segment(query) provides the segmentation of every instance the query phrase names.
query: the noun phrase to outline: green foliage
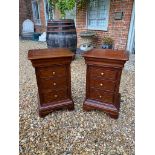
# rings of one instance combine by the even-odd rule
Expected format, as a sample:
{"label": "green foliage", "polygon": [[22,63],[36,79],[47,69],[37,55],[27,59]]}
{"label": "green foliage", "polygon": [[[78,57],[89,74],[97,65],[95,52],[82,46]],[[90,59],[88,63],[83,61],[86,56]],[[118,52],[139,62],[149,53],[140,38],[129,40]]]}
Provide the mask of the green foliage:
{"label": "green foliage", "polygon": [[109,37],[104,37],[102,41],[103,41],[104,44],[108,45],[112,45],[113,43],[113,39]]}
{"label": "green foliage", "polygon": [[49,15],[51,20],[53,17],[53,11],[55,7],[54,4],[54,0],[48,0],[49,4]]}
{"label": "green foliage", "polygon": [[65,12],[68,11],[72,10],[75,6],[76,3],[77,5],[77,7],[80,8],[84,5],[86,5],[86,1],[88,0],[49,0],[50,7],[52,8],[52,9],[56,7],[60,10],[62,18],[66,17],[65,16]]}
{"label": "green foliage", "polygon": [[65,12],[73,9],[75,5],[75,0],[58,0],[56,4],[57,8],[60,10],[62,17],[65,17]]}

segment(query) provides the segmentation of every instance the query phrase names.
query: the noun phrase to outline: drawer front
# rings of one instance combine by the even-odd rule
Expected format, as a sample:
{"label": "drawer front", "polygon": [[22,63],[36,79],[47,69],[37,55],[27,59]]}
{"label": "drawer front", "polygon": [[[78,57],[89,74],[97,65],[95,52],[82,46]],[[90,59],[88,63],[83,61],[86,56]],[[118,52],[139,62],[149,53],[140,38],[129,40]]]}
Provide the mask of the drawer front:
{"label": "drawer front", "polygon": [[40,68],[38,71],[38,73],[40,78],[55,77],[61,77],[65,76],[66,72],[66,67],[64,66],[53,66],[51,67]]}
{"label": "drawer front", "polygon": [[46,92],[42,93],[42,100],[43,104],[54,102],[59,101],[66,99],[67,99],[67,90],[63,89],[65,90],[59,90]]}
{"label": "drawer front", "polygon": [[90,94],[89,98],[92,99],[102,102],[107,103],[113,103],[114,94],[109,92],[102,91],[96,90],[91,88],[90,91],[90,92],[89,96]]}
{"label": "drawer front", "polygon": [[117,76],[117,70],[104,68],[105,67],[92,67],[92,65],[89,69],[90,73],[90,76],[95,77],[97,77],[107,79],[116,80]]}
{"label": "drawer front", "polygon": [[90,78],[90,87],[97,88],[103,90],[111,91],[114,92],[115,90],[116,82],[107,80],[103,80],[99,78],[98,79],[94,78]]}
{"label": "drawer front", "polygon": [[43,78],[39,79],[40,83],[41,89],[57,89],[65,87],[67,87],[67,81],[66,77],[61,77],[63,78]]}

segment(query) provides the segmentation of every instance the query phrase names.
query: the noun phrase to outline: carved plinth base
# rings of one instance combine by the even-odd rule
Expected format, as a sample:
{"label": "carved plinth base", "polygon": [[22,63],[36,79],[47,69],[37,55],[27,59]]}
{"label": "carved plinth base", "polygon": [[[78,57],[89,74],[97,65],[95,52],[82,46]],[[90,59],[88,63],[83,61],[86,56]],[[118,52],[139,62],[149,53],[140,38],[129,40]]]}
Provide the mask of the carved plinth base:
{"label": "carved plinth base", "polygon": [[67,101],[63,101],[58,103],[53,103],[46,105],[42,106],[41,107],[39,102],[38,112],[39,110],[39,115],[40,117],[44,117],[50,113],[56,110],[68,109],[69,111],[74,110],[74,104],[72,100],[65,100]]}
{"label": "carved plinth base", "polygon": [[83,110],[86,111],[96,110],[100,110],[106,113],[112,118],[117,119],[119,116],[120,100],[120,93],[117,98],[115,103],[113,104],[106,103],[100,102],[90,99],[86,99],[84,103],[83,104]]}

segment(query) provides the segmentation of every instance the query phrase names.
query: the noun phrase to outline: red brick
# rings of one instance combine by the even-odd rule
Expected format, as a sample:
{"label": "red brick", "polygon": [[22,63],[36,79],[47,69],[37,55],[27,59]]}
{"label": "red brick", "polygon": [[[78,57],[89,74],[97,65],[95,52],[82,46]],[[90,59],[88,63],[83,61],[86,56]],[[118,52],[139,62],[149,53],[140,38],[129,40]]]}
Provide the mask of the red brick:
{"label": "red brick", "polygon": [[[131,16],[132,10],[133,0],[126,0],[122,1],[118,0],[114,0],[110,2],[110,7],[109,18],[108,31],[95,31],[97,35],[97,37],[92,40],[94,40],[93,44],[99,46],[102,44],[102,39],[104,36],[108,36],[113,38],[114,40],[115,48],[118,49],[125,49],[126,47],[127,40],[130,23]],[[77,8],[76,24],[76,28],[78,40],[78,47],[80,44],[82,39],[81,38],[79,35],[80,32],[85,31],[87,30],[86,25],[86,6],[83,6],[82,10],[78,10]],[[31,8],[32,8],[31,4],[31,0],[26,0],[29,1],[30,1],[28,7],[26,7],[25,2],[25,0],[20,0],[19,10],[20,22],[20,30],[22,21],[28,18],[32,20],[32,12]],[[40,5],[41,25],[42,26],[35,26],[35,30],[38,32],[41,32],[46,31],[46,24],[44,12],[44,5],[43,0],[40,0],[41,4]],[[122,6],[123,6],[124,16],[122,20],[118,20],[118,21],[113,19],[115,11],[116,12],[118,12],[122,10]],[[56,18],[57,20],[60,16],[60,12],[58,11],[56,11]],[[28,9],[31,10],[31,14],[29,16],[28,13]]]}
{"label": "red brick", "polygon": [[[118,49],[125,49],[126,47],[128,34],[130,23],[132,8],[133,0],[125,0],[121,2],[120,0],[113,0],[115,1],[111,1],[110,6],[111,4],[110,9],[109,20],[108,31],[95,31],[97,35],[97,38],[93,40],[96,41],[93,43],[98,45],[96,46],[100,46],[102,43],[102,38],[105,36],[109,36],[113,38],[114,40],[115,48]],[[78,37],[79,38],[79,33],[82,31],[87,30],[85,29],[86,17],[86,8],[84,12],[84,10],[81,11],[77,10],[77,16],[76,20]],[[123,5],[124,15],[123,19],[118,21],[114,20],[113,19],[113,14],[118,11],[121,11],[122,7]],[[82,39],[78,39],[78,47],[80,44],[81,40]]]}
{"label": "red brick", "polygon": [[27,19],[31,19],[32,21],[32,13],[31,0],[26,0],[28,1],[23,0],[19,0],[19,33],[21,34],[22,29],[22,25],[23,21]]}

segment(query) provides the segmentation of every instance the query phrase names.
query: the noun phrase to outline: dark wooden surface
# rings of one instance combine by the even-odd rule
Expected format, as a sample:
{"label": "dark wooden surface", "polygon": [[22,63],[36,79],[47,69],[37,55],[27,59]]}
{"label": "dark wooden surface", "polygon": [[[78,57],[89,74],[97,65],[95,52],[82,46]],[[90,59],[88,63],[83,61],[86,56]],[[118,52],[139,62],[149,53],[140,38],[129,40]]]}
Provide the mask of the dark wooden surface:
{"label": "dark wooden surface", "polygon": [[83,109],[86,111],[93,110],[98,109],[96,110],[101,110],[105,112],[111,116],[113,118],[117,119],[119,115],[120,101],[120,96],[119,89],[122,70],[124,66],[124,64],[129,58],[128,53],[122,50],[120,51],[109,50],[103,49],[93,49],[82,55],[85,59],[85,63],[87,64],[86,81],[86,96],[85,100],[83,104]]}
{"label": "dark wooden surface", "polygon": [[43,117],[53,111],[56,110],[67,108],[67,109],[72,110],[74,109],[74,104],[71,95],[71,81],[70,64],[74,56],[74,55],[70,50],[63,48],[57,48],[55,49],[43,49],[29,50],[28,55],[28,59],[31,60],[32,64],[35,68],[36,77],[37,81],[38,89],[38,95],[39,105],[38,103],[39,115],[41,117]]}
{"label": "dark wooden surface", "polygon": [[29,50],[28,57],[29,60],[41,59],[45,59],[58,58],[69,57],[73,57],[74,55],[74,53],[73,53],[69,50],[66,48],[53,48],[51,49],[39,49]]}
{"label": "dark wooden surface", "polygon": [[127,61],[129,56],[127,51],[121,50],[104,49],[103,49],[93,49],[83,54],[84,57],[95,58],[113,60],[120,60],[124,61],[123,60]]}
{"label": "dark wooden surface", "polygon": [[76,52],[77,44],[77,35],[75,26],[74,22],[75,21],[71,19],[69,20],[65,19],[63,20],[49,20],[47,24],[47,32],[46,39],[48,48],[56,48],[60,47],[65,48],[65,47],[70,49],[71,51],[75,53]]}

